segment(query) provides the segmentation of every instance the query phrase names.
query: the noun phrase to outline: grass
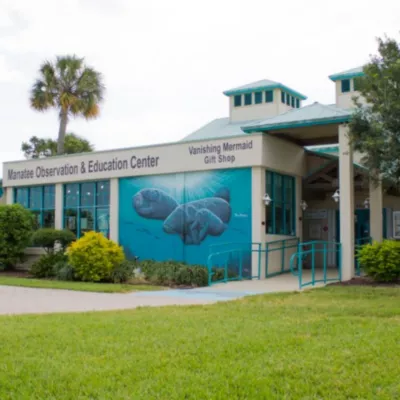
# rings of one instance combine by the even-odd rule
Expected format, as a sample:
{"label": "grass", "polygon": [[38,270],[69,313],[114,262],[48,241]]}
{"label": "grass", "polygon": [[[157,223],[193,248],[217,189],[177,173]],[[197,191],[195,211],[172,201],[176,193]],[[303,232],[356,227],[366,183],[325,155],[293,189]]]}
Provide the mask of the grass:
{"label": "grass", "polygon": [[164,290],[165,288],[157,286],[145,285],[120,284],[106,283],[76,282],[52,280],[38,279],[4,276],[0,276],[0,285],[15,286],[35,288],[43,288],[60,289],[80,291],[93,292],[116,293],[124,293],[136,291],[145,291]]}
{"label": "grass", "polygon": [[102,399],[169,399],[291,399],[400,399],[400,290],[391,288],[345,287],[331,287],[301,293],[266,295],[246,298],[238,301],[204,306],[155,308],[141,308],[130,311],[93,313],[16,316],[0,317],[0,399]]}

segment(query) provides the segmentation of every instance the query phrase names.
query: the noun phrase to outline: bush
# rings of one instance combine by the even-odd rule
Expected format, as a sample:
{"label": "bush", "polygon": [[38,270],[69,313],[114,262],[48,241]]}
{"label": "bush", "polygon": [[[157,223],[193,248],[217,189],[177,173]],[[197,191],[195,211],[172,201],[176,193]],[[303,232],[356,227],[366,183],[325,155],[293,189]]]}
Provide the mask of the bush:
{"label": "bush", "polygon": [[57,263],[54,267],[55,278],[59,280],[66,281],[74,281],[75,279],[75,275],[74,270],[70,264],[65,260]]}
{"label": "bush", "polygon": [[122,248],[114,242],[106,238],[103,234],[91,231],[87,233],[81,238],[71,244],[67,251],[68,256],[68,260],[74,271],[76,278],[85,281],[92,281],[94,282],[111,280],[112,271],[125,260],[124,254]]}
{"label": "bush", "polygon": [[144,260],[138,264],[139,267],[144,275],[145,279],[155,284],[164,285],[174,285],[195,286],[199,287],[208,285],[208,273],[206,267],[195,265],[189,265],[183,262],[175,261],[170,261],[160,262],[149,260]]}
{"label": "bush", "polygon": [[0,205],[0,264],[5,268],[14,267],[17,263],[23,259],[25,248],[30,245],[31,238],[34,224],[34,219],[31,213],[19,204],[15,204],[11,205]]}
{"label": "bush", "polygon": [[136,263],[133,262],[128,260],[124,260],[123,262],[115,267],[111,273],[111,281],[114,283],[123,283],[134,277],[134,271],[137,267]]}
{"label": "bush", "polygon": [[47,253],[52,253],[56,247],[57,243],[61,247],[63,251],[74,241],[76,240],[75,234],[67,229],[59,230],[51,228],[44,228],[38,230],[33,234],[32,238],[32,242],[34,246],[40,247],[44,248]]}
{"label": "bush", "polygon": [[67,259],[66,255],[62,252],[58,252],[54,253],[48,253],[43,255],[36,261],[32,265],[30,269],[30,274],[36,278],[51,278],[57,276],[57,265],[60,263],[65,263]]}
{"label": "bush", "polygon": [[400,278],[400,243],[392,240],[386,240],[381,243],[377,242],[363,246],[357,253],[358,260],[362,269],[364,270],[366,274],[376,281],[383,282],[394,282]]}

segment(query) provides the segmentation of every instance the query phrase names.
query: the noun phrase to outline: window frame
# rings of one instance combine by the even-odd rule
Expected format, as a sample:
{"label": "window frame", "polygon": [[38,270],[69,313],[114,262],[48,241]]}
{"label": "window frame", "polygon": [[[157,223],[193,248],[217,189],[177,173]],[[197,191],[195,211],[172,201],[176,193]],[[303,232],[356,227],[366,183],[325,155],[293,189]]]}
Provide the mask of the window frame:
{"label": "window frame", "polygon": [[[87,229],[103,233],[105,237],[110,238],[110,180],[100,180],[98,181],[88,181],[63,184],[63,197],[62,220],[62,225],[64,229],[68,229],[66,222],[67,217],[66,213],[68,209],[75,212],[76,221],[75,222],[77,240],[84,235],[81,228],[82,224],[81,217],[83,212],[90,212],[93,217],[93,229]],[[84,196],[82,190],[82,185],[94,185],[93,196],[93,204],[85,204],[83,201]],[[66,197],[67,195],[67,189],[69,185],[76,185],[77,189],[77,202],[73,205],[67,205]],[[99,211],[103,212],[104,210],[108,210],[108,224],[107,229],[100,230],[98,227],[98,219]],[[106,185],[108,186],[107,202],[99,202],[99,185],[101,188],[101,185]]]}
{"label": "window frame", "polygon": [[[37,229],[45,228],[44,223],[44,218],[45,214],[49,212],[53,212],[53,221],[52,226],[46,226],[46,228],[55,228],[55,184],[49,185],[39,185],[33,186],[15,187],[13,191],[13,204],[20,204],[35,215],[39,214],[39,219]],[[32,189],[40,191],[40,203],[38,207],[31,207]],[[24,204],[18,202],[18,191],[22,191],[22,190],[26,191],[26,203]],[[45,197],[46,189],[51,189],[52,189],[49,194],[50,194],[51,198],[50,206],[48,206],[49,202],[45,201]]]}
{"label": "window frame", "polygon": [[[253,103],[253,98],[252,94],[254,93],[245,93],[244,96],[244,106],[251,106]],[[249,102],[248,100],[249,98]]]}
{"label": "window frame", "polygon": [[255,92],[254,95],[254,104],[262,104],[263,102],[263,92]]}
{"label": "window frame", "polygon": [[265,91],[265,97],[266,103],[273,103],[274,99],[273,101],[273,90],[267,90],[269,91]]}
{"label": "window frame", "polygon": [[281,102],[282,104],[286,104],[286,93],[283,91],[281,91]]}
{"label": "window frame", "polygon": [[234,107],[241,107],[242,105],[242,95],[240,94],[238,95],[234,95]]}
{"label": "window frame", "polygon": [[[351,92],[351,80],[349,79],[344,79],[342,80],[341,81],[341,93],[347,93]],[[345,84],[346,82],[346,86]]]}
{"label": "window frame", "polygon": [[300,108],[300,99],[298,98],[296,98],[296,108]]}
{"label": "window frame", "polygon": [[[266,208],[266,219],[265,230],[266,234],[288,236],[295,237],[297,228],[296,223],[296,178],[293,176],[280,174],[276,172],[266,170],[266,192],[271,197],[271,202]],[[282,227],[281,231],[277,232],[277,224],[276,211],[277,207],[281,209],[282,220],[280,221]],[[282,184],[280,188],[280,199],[276,200],[278,196],[276,192],[277,188],[276,182],[278,181],[277,177],[281,180]],[[287,207],[289,204],[291,212],[290,217],[291,221],[289,221],[289,230],[287,230],[288,223],[286,213]],[[287,182],[290,182],[292,192],[291,195],[292,199],[287,199],[287,190],[288,186]],[[268,225],[268,215],[271,215],[271,223]],[[268,230],[271,226],[271,231]]]}

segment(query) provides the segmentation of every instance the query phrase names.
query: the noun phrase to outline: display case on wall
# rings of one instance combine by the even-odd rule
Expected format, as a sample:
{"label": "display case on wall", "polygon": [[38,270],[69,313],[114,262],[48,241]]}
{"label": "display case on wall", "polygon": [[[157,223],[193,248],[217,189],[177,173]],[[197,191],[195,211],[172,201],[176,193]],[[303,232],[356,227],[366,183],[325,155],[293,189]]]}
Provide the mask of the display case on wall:
{"label": "display case on wall", "polygon": [[396,239],[400,239],[400,211],[393,211],[393,238]]}

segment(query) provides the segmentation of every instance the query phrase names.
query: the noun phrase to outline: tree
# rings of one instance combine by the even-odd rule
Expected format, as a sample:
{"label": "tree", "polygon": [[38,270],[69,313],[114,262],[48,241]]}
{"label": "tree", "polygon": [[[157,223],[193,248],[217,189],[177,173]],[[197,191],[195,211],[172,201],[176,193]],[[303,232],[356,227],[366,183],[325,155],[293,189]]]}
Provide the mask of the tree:
{"label": "tree", "polygon": [[378,39],[378,54],[371,57],[370,61],[364,68],[364,76],[358,80],[360,94],[364,100],[364,105],[360,98],[355,98],[356,109],[349,124],[350,132],[350,138],[355,150],[363,155],[362,163],[369,169],[372,178],[376,180],[377,178],[389,181],[396,188],[400,188],[400,45],[395,39]]}
{"label": "tree", "polygon": [[[34,136],[29,139],[29,142],[23,142],[21,146],[21,151],[23,151],[24,155],[27,159],[36,158],[41,158],[55,156],[57,153],[57,141],[49,138],[39,138]],[[91,152],[94,150],[94,146],[87,140],[76,135],[72,133],[65,134],[64,149],[64,154],[72,154],[86,152]]]}
{"label": "tree", "polygon": [[100,73],[89,67],[84,64],[84,59],[72,56],[57,57],[55,64],[46,60],[42,65],[39,71],[40,76],[35,82],[31,90],[30,102],[33,109],[40,111],[45,111],[51,108],[58,109],[60,123],[57,144],[57,154],[64,154],[64,144],[67,125],[71,116],[82,116],[87,119],[96,118],[99,114],[99,103],[102,101],[105,88],[102,82],[102,77]]}

